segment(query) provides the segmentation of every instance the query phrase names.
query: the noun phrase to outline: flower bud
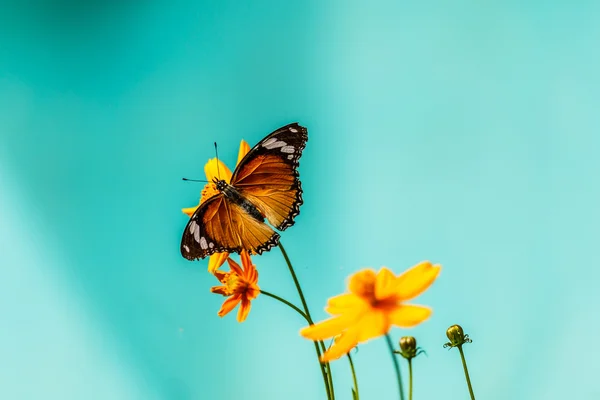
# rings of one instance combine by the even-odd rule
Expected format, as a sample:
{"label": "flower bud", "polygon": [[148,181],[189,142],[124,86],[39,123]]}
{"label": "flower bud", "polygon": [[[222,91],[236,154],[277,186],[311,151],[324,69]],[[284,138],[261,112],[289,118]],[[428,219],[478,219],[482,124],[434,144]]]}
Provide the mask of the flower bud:
{"label": "flower bud", "polygon": [[446,343],[443,347],[454,347],[461,346],[465,343],[472,343],[471,339],[469,339],[468,335],[465,335],[463,330],[460,325],[454,325],[447,328],[446,334],[450,342]]}
{"label": "flower bud", "polygon": [[406,336],[401,338],[399,343],[400,345],[401,350],[404,351],[415,350],[417,346],[416,345],[416,340],[414,337],[410,336]]}

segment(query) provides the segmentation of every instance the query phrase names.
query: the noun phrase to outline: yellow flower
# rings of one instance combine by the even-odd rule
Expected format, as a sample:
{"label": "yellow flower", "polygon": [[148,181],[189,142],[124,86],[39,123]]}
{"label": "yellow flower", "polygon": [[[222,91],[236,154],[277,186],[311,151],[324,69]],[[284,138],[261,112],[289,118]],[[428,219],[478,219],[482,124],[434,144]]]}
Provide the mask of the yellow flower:
{"label": "yellow flower", "polygon": [[224,302],[218,314],[221,318],[234,309],[240,302],[241,304],[237,316],[237,321],[241,323],[246,319],[251,307],[251,300],[255,299],[261,291],[257,284],[258,278],[258,273],[251,261],[250,254],[242,251],[241,255],[242,267],[230,258],[226,259],[230,267],[230,272],[215,271],[213,275],[224,285],[212,287],[210,292],[220,294],[229,298]]}
{"label": "yellow flower", "polygon": [[346,354],[359,343],[387,334],[392,325],[406,328],[415,326],[427,319],[431,314],[431,309],[423,306],[406,304],[404,302],[416,297],[427,289],[433,283],[440,271],[441,266],[425,261],[413,267],[397,277],[387,267],[382,267],[378,273],[371,269],[366,269],[358,272],[350,277],[348,287],[350,293],[343,294],[329,299],[328,304],[325,310],[334,317],[303,329],[299,332],[303,337],[313,340],[323,340],[342,334],[338,339],[323,355],[320,361],[324,362],[336,359]]}
{"label": "yellow flower", "polygon": [[[224,180],[229,184],[233,173],[225,164],[216,158],[212,158],[206,163],[204,167],[207,183],[201,192],[200,200],[198,205],[190,208],[183,208],[182,212],[191,217],[198,207],[209,198],[219,193],[213,180],[215,178]],[[228,258],[229,254],[225,252],[223,253],[215,253],[210,257],[208,265],[208,271],[214,273],[225,261]],[[241,139],[237,162],[238,164],[249,151],[250,147],[247,142]]]}

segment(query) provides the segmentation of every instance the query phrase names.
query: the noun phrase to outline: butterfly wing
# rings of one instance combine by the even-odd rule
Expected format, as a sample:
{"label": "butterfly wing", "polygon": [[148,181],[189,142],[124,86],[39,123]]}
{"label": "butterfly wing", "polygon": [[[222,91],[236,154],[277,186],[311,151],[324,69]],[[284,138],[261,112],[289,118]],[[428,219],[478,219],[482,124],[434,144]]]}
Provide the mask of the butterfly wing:
{"label": "butterfly wing", "polygon": [[294,224],[294,219],[299,213],[299,208],[302,203],[302,190],[297,169],[299,165],[299,159],[308,139],[307,129],[297,124],[293,123],[278,129],[267,136],[251,149],[238,165],[231,179],[231,183],[239,192],[242,196],[254,204],[273,226],[282,231]]}
{"label": "butterfly wing", "polygon": [[184,257],[190,260],[200,259],[218,252],[239,253],[243,250],[248,250],[254,253],[260,254],[264,251],[268,250],[277,244],[280,236],[265,223],[257,220],[251,216],[240,206],[230,202],[220,193],[204,201],[191,217],[184,231],[181,243],[181,252]]}

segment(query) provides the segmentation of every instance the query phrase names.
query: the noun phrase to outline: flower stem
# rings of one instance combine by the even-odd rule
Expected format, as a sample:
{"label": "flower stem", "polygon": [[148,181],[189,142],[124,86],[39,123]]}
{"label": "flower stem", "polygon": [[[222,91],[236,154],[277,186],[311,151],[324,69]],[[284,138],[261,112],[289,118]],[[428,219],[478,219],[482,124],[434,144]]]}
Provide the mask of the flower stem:
{"label": "flower stem", "polygon": [[412,358],[409,358],[408,360],[409,374],[409,400],[412,400],[413,396],[413,383],[412,364]]}
{"label": "flower stem", "polygon": [[[260,292],[262,294],[272,298],[288,306],[294,310],[302,316],[306,321],[310,323],[309,319],[305,313],[296,306],[288,301],[278,296],[266,291],[261,289]],[[328,399],[332,399],[330,391],[330,384],[324,365],[320,363],[320,367],[325,385]],[[314,342],[315,349],[319,360],[321,356],[321,353],[318,342]]]}
{"label": "flower stem", "polygon": [[[315,324],[314,323],[311,316],[302,290],[290,260],[285,249],[280,241],[278,245],[286,262],[293,280],[298,292],[302,305],[308,321],[310,326]],[[334,400],[335,398],[333,380],[330,365],[328,361],[324,366],[324,370],[327,376],[328,386],[328,397],[330,400]],[[318,341],[322,351],[325,352],[326,350],[324,343],[322,341]],[[320,361],[320,352],[316,352],[319,354],[319,363]],[[321,365],[323,369],[323,364],[321,364]]]}
{"label": "flower stem", "polygon": [[475,398],[472,387],[465,359],[464,354],[462,347],[462,345],[460,345],[456,347],[458,347],[461,357],[465,375],[466,379],[466,380],[470,394],[471,400],[475,400]]}
{"label": "flower stem", "polygon": [[349,362],[351,370],[354,386],[354,396],[353,400],[359,400],[359,396],[358,385],[356,374],[352,358],[349,352],[347,355]]}
{"label": "flower stem", "polygon": [[385,335],[388,346],[394,365],[397,377],[399,390],[400,400],[404,400],[404,396],[402,384],[401,374],[399,364],[395,353],[393,352],[395,351],[391,338],[389,334]]}
{"label": "flower stem", "polygon": [[282,298],[278,296],[266,291],[261,289],[260,292],[262,294],[275,299],[279,301],[293,309],[301,315],[304,319],[308,321],[308,319],[306,315],[303,311],[293,304]]}

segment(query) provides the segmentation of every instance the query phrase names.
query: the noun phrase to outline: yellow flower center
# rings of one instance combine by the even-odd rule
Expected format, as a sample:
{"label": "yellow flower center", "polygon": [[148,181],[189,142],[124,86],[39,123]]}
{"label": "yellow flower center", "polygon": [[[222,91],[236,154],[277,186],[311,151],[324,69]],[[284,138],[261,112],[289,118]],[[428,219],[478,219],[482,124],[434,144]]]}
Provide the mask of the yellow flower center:
{"label": "yellow flower center", "polygon": [[216,183],[211,182],[207,184],[206,184],[201,193],[201,195],[200,204],[201,204],[208,199],[213,196],[219,193],[219,192],[215,184]]}
{"label": "yellow flower center", "polygon": [[229,273],[225,280],[224,284],[230,294],[243,293],[248,289],[248,283],[244,279],[236,274]]}

